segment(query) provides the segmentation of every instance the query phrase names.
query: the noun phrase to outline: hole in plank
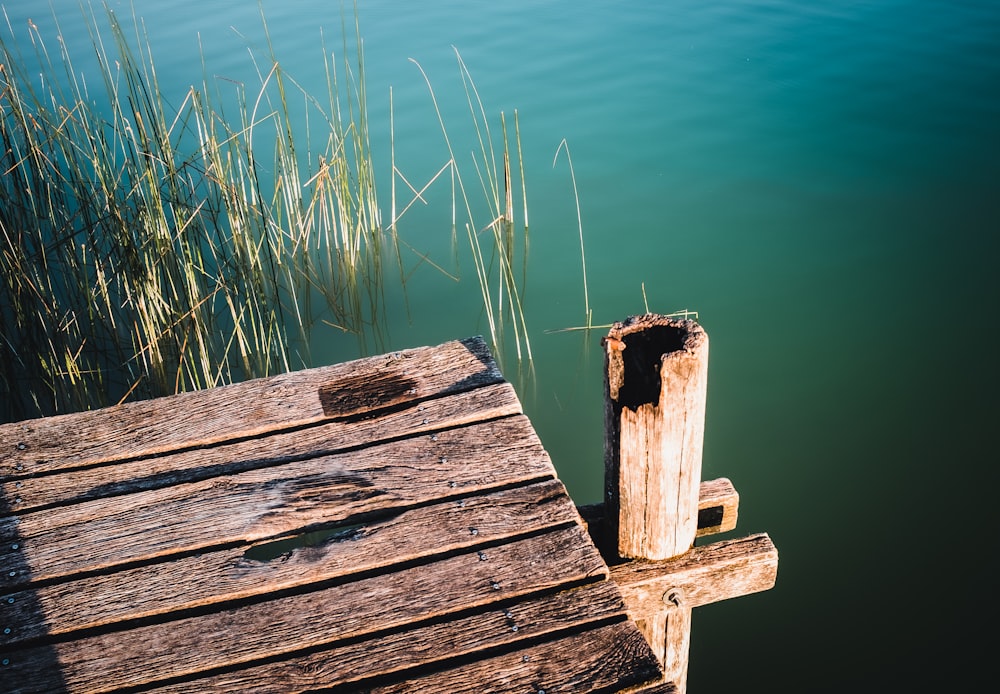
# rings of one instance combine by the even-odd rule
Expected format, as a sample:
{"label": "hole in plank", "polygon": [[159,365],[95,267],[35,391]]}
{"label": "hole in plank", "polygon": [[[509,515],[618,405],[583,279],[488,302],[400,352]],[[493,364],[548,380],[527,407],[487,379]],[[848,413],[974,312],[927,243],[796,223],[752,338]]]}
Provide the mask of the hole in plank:
{"label": "hole in plank", "polygon": [[367,374],[362,376],[352,376],[320,387],[318,394],[324,415],[329,417],[344,416],[373,410],[413,399],[413,394],[416,384],[412,379],[396,374]]}
{"label": "hole in plank", "polygon": [[357,540],[364,534],[365,524],[361,523],[312,531],[274,541],[254,545],[247,549],[243,555],[245,560],[260,562],[269,562],[278,559],[287,559],[294,552],[299,549],[320,547],[331,543]]}

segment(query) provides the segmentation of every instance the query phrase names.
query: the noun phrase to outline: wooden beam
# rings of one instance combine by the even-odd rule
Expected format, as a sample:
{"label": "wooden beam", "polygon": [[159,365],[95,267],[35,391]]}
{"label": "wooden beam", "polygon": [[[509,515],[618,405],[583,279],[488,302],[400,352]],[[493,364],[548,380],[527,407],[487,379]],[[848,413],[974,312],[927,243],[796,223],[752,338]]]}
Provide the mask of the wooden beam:
{"label": "wooden beam", "polygon": [[69,577],[82,572],[105,571],[123,564],[158,560],[177,553],[202,551],[228,544],[255,542],[299,532],[314,526],[346,522],[361,515],[380,513],[441,498],[481,492],[513,484],[522,484],[551,477],[552,465],[526,417],[520,415],[363,448],[203,480],[192,483],[93,500],[0,520],[0,569],[5,587]]}
{"label": "wooden beam", "polygon": [[696,547],[680,557],[666,561],[634,560],[612,568],[612,578],[619,586],[629,614],[647,639],[663,666],[665,680],[674,684],[680,693],[685,693],[692,611],[694,607],[769,589],[775,584],[778,558],[776,549],[766,533],[736,540],[719,542],[703,547]]}
{"label": "wooden beam", "polygon": [[[183,483],[194,482],[237,472],[269,467],[298,458],[313,457],[376,444],[388,438],[397,439],[521,413],[521,405],[510,383],[490,384],[442,398],[434,398],[374,417],[334,419],[306,427],[243,438],[235,424],[229,441],[207,446],[188,447],[118,463],[57,470],[58,474],[0,479],[0,495],[7,500],[11,512],[23,513],[145,490],[170,487]],[[57,458],[46,462],[55,470]]]}
{"label": "wooden beam", "polygon": [[661,611],[674,602],[671,595],[691,608],[770,589],[775,585],[778,562],[777,549],[766,532],[738,539],[719,542],[693,549],[685,555],[669,561],[655,561],[635,560],[611,568],[611,577],[618,585],[631,615],[636,618]]}

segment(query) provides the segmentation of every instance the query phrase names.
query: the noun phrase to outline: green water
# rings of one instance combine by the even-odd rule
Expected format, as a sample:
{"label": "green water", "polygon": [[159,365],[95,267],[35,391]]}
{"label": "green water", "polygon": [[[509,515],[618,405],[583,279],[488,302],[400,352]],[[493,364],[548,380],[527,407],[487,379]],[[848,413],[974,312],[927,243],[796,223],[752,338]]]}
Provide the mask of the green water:
{"label": "green water", "polygon": [[[490,114],[519,112],[531,224],[525,308],[534,358],[531,371],[506,352],[503,363],[558,470],[578,503],[597,501],[601,484],[601,333],[548,333],[585,322],[576,210],[567,160],[552,158],[564,137],[570,147],[580,199],[593,322],[608,323],[645,310],[660,311],[697,310],[712,342],[704,475],[730,477],[741,495],[739,534],[768,531],[781,552],[778,584],[767,593],[696,610],[688,685],[691,692],[964,691],[988,655],[976,629],[991,627],[997,447],[997,236],[1000,231],[1000,4],[993,2],[565,2],[398,2],[359,0],[358,14],[365,46],[373,144],[388,181],[388,90],[392,85],[398,155],[414,180],[432,175],[447,159],[424,82],[409,57],[420,61],[456,131],[467,110],[452,45],[461,52]],[[263,40],[256,6],[205,1],[140,2],[161,83],[176,99],[201,78],[200,47],[210,73],[253,82],[246,46]],[[485,332],[472,268],[465,264],[457,284],[422,266],[408,287],[409,319],[399,294],[390,289],[388,349],[434,343]],[[263,2],[277,57],[305,85],[323,93],[318,27],[339,48],[340,10],[337,2]],[[405,239],[450,268],[450,209],[436,207],[400,227]],[[318,340],[315,361],[323,364],[356,356],[357,343],[332,331]],[[90,43],[69,2],[55,0],[69,43],[85,52]],[[44,29],[48,13],[28,3],[4,1],[16,32],[29,15]]]}

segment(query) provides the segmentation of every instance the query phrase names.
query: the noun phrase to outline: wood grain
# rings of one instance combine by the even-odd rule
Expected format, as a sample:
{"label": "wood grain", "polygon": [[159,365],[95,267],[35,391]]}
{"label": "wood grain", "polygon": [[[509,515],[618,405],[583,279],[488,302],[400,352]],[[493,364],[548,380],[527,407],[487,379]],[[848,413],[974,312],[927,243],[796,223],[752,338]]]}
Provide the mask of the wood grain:
{"label": "wood grain", "polygon": [[[739,496],[729,479],[723,478],[714,480],[702,481],[699,488],[697,538],[733,530],[737,525],[739,501]],[[579,506],[578,510],[593,540],[609,564],[620,563],[615,530],[606,513],[606,504],[601,503]]]}
{"label": "wood grain", "polygon": [[170,452],[148,458],[93,467],[68,469],[59,474],[10,479],[0,483],[0,494],[7,498],[12,511],[24,513],[52,506],[63,505],[196,481],[274,465],[304,457],[312,457],[375,444],[388,438],[401,438],[521,413],[521,404],[509,383],[498,383],[459,393],[447,398],[426,400],[397,411],[387,412],[376,418],[358,420],[336,420],[305,428],[201,448]]}
{"label": "wood grain", "polygon": [[[378,570],[458,550],[484,548],[502,540],[578,522],[578,518],[561,482],[555,480],[484,495],[465,497],[413,509],[330,533],[330,539],[306,544],[291,540],[254,547],[243,546],[179,558],[173,561],[7,593],[0,602],[0,624],[9,627],[11,633],[0,633],[0,647],[80,630],[255,597]],[[263,547],[273,559],[261,561],[249,557]]]}
{"label": "wood grain", "polygon": [[659,679],[659,669],[645,641],[634,625],[626,621],[538,645],[510,654],[482,660],[469,665],[396,684],[369,689],[370,694],[401,694],[411,692],[447,692],[451,694],[483,694],[489,692],[544,692],[548,694],[573,693],[595,691],[615,691]]}
{"label": "wood grain", "polygon": [[413,676],[414,671],[440,670],[453,667],[456,660],[470,660],[482,653],[500,648],[515,649],[526,640],[532,641],[569,628],[583,631],[591,625],[620,617],[624,607],[614,583],[604,581],[491,609],[485,612],[303,655],[275,663],[269,663],[156,689],[163,693],[252,691],[256,694],[288,694],[338,685],[354,691],[362,690],[374,682],[390,680],[398,683]]}
{"label": "wood grain", "polygon": [[[509,383],[505,382],[481,337],[92,412],[0,426],[0,689],[5,692],[220,691],[541,691],[674,691],[662,686],[656,658],[627,617],[623,600]],[[709,491],[720,528],[736,512],[732,486]],[[632,585],[640,599],[656,585],[649,574]]]}
{"label": "wood grain", "polygon": [[629,558],[666,559],[681,555],[692,547],[696,534],[708,373],[708,336],[698,323],[649,314],[613,324],[607,337],[622,348],[608,350],[605,360],[605,405],[608,508],[618,515],[618,556]]}
{"label": "wood grain", "polygon": [[778,552],[766,532],[734,540],[717,542],[703,547],[696,547],[687,554],[673,560],[659,562],[635,560],[611,568],[612,578],[620,588],[631,614],[638,616],[660,610],[665,596],[674,588],[681,592],[688,607],[694,607],[770,589],[774,586],[777,576]]}
{"label": "wood grain", "polygon": [[[35,648],[6,650],[6,681],[29,683],[44,680],[54,650],[66,691],[105,692],[270,657],[392,629],[400,629],[421,621],[439,619],[457,611],[479,608],[572,583],[604,578],[608,571],[580,526],[573,527],[478,552],[468,552],[448,559],[309,592],[177,620]],[[641,662],[642,653],[633,647],[620,662]]]}
{"label": "wood grain", "polygon": [[0,586],[18,585],[33,580],[53,580],[86,571],[104,570],[126,563],[159,559],[176,553],[197,551],[232,543],[245,543],[301,531],[310,526],[347,521],[351,518],[498,487],[554,477],[552,464],[525,416],[517,416],[370,447],[207,480],[92,501],[0,521],[0,573]]}
{"label": "wood grain", "polygon": [[[0,478],[25,476],[111,461],[152,455],[166,451],[206,445],[314,423],[330,417],[355,416],[379,409],[449,394],[504,380],[481,337],[429,346],[210,389],[85,412],[0,425]],[[391,387],[366,389],[359,386],[368,382]]]}

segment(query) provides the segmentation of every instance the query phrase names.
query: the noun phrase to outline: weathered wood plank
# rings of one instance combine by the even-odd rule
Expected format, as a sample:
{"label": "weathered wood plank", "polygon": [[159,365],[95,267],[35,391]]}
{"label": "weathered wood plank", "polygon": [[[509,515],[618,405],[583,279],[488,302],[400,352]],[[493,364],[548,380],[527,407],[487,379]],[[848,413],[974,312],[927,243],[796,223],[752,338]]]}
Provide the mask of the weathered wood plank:
{"label": "weathered wood plank", "polygon": [[[18,692],[46,691],[56,677],[66,691],[108,692],[118,688],[144,685],[160,679],[180,677],[360,637],[379,631],[400,629],[425,620],[441,619],[454,612],[476,609],[608,575],[606,567],[580,526],[571,527],[479,552],[468,552],[448,559],[306,593],[152,625],[33,648],[7,650],[5,677]],[[598,662],[594,667],[604,674],[635,664],[642,673],[643,652],[626,638],[627,654],[612,652],[616,668]],[[52,673],[53,651],[60,667]],[[573,669],[584,669],[578,662]]]}
{"label": "weathered wood plank", "polygon": [[666,596],[675,591],[682,595],[684,604],[690,608],[770,589],[776,582],[778,558],[777,550],[767,534],[763,533],[734,540],[717,542],[706,546],[694,548],[686,554],[669,561],[653,561],[635,560],[611,568],[612,578],[621,590],[630,614],[636,619],[661,610]]}
{"label": "weathered wood plank", "polygon": [[57,470],[160,453],[179,448],[207,445],[240,437],[257,436],[278,429],[301,426],[332,417],[351,416],[498,382],[503,379],[482,338],[472,338],[432,347],[424,347],[205,390],[85,412],[0,425],[0,478],[51,472]]}
{"label": "weathered wood plank", "polygon": [[328,456],[191,483],[73,505],[0,520],[0,587],[65,577],[83,571],[104,570],[124,563],[150,560],[180,552],[192,552],[231,543],[244,543],[296,532],[313,525],[342,522],[354,517],[554,476],[554,468],[526,417],[521,415]]}
{"label": "weathered wood plank", "polygon": [[[465,549],[473,549],[515,536],[533,533],[579,521],[561,481],[552,481],[410,509],[393,516],[353,526],[324,543],[294,547],[239,547],[52,585],[47,585],[0,595],[0,624],[10,629],[10,633],[0,633],[0,647],[28,640],[230,601],[239,600],[381,569],[388,566]],[[275,559],[259,561],[248,557],[261,556],[262,549]]]}
{"label": "weathered wood plank", "polygon": [[564,638],[420,678],[369,690],[370,694],[400,694],[404,692],[448,692],[452,694],[482,694],[488,692],[542,692],[549,694],[597,691],[606,692],[621,691],[659,678],[659,668],[642,636],[631,622],[625,621]]}
{"label": "weathered wood plank", "polygon": [[60,474],[11,479],[0,484],[0,496],[5,497],[12,511],[22,513],[54,505],[73,503],[127,493],[170,486],[268,466],[302,457],[336,453],[340,450],[373,444],[390,437],[400,438],[471,423],[521,413],[521,405],[511,385],[505,382],[485,386],[445,398],[428,400],[399,411],[387,412],[373,419],[353,420],[336,420],[311,427],[210,447],[165,454],[133,461],[65,471]]}
{"label": "weathered wood plank", "polygon": [[256,694],[291,694],[337,685],[356,691],[362,690],[374,680],[403,679],[415,668],[443,668],[487,650],[501,647],[514,648],[519,641],[534,640],[568,628],[584,629],[591,624],[619,618],[624,609],[619,592],[609,580],[500,607],[484,613],[412,629],[297,657],[290,660],[266,664],[156,689],[163,694],[197,691],[237,692],[252,691]]}

